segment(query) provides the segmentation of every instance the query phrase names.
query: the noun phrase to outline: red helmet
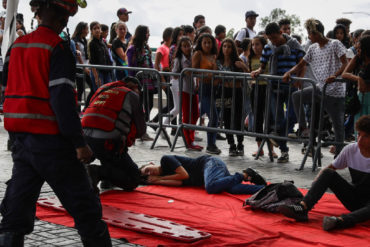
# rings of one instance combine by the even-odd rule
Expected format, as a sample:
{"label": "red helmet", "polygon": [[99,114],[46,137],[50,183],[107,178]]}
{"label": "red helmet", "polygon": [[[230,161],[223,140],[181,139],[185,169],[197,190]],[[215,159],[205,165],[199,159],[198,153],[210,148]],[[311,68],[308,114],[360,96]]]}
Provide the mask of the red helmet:
{"label": "red helmet", "polygon": [[78,7],[77,0],[31,0],[30,3],[31,6],[35,8],[39,7],[40,4],[52,4],[60,7],[69,13],[70,16],[74,16],[77,12],[78,11]]}

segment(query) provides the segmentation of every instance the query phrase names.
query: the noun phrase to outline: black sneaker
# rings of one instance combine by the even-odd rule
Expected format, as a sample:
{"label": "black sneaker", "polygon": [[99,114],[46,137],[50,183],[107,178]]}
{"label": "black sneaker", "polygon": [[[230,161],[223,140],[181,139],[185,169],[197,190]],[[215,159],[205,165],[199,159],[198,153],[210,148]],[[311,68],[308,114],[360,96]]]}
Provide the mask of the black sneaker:
{"label": "black sneaker", "polygon": [[93,189],[96,194],[99,194],[99,190],[97,186],[97,185],[99,182],[100,181],[98,169],[100,168],[96,165],[88,165],[87,168],[87,172],[89,176],[89,179],[91,183]]}
{"label": "black sneaker", "polygon": [[344,222],[337,217],[333,216],[324,216],[323,221],[323,225],[322,223],[323,230],[328,231],[339,228],[342,228],[343,223]]}
{"label": "black sneaker", "polygon": [[289,156],[288,152],[282,152],[280,157],[277,159],[277,163],[285,163],[289,162]]}
{"label": "black sneaker", "polygon": [[238,155],[237,148],[235,144],[231,144],[233,145],[230,145],[229,150],[229,156],[237,156]]}
{"label": "black sneaker", "polygon": [[258,185],[262,185],[266,186],[267,184],[264,178],[251,168],[248,168],[245,170],[242,171],[247,174],[250,178],[250,182],[255,184]]}
{"label": "black sneaker", "polygon": [[207,146],[206,151],[207,153],[212,154],[217,154],[217,155],[221,153],[221,150],[219,149],[218,148],[216,145],[211,145],[213,146]]}
{"label": "black sneaker", "polygon": [[244,156],[244,145],[242,144],[238,144],[237,147],[237,155],[240,156]]}
{"label": "black sneaker", "polygon": [[278,211],[284,215],[284,216],[295,219],[297,221],[304,222],[308,221],[308,211],[305,209],[304,209],[303,205],[299,204],[294,204],[296,205],[283,205],[278,208]]}

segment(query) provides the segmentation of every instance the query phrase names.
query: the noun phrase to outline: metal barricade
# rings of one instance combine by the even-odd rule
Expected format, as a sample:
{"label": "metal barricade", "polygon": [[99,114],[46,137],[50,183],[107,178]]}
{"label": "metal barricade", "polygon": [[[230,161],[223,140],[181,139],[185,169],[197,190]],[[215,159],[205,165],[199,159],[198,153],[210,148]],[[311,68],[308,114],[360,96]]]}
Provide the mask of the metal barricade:
{"label": "metal barricade", "polygon": [[[289,121],[289,115],[286,119],[284,126],[276,126],[279,124],[278,117],[283,118],[283,116],[279,116],[278,111],[282,109],[284,105],[279,102],[282,95],[281,87],[286,87],[288,94],[284,96],[291,99],[292,89],[292,83],[282,83],[282,76],[261,75],[256,79],[251,78],[250,74],[244,73],[195,69],[186,68],[181,73],[179,81],[180,97],[180,109],[182,109],[183,99],[183,81],[188,76],[191,82],[195,77],[199,82],[199,90],[210,90],[209,94],[200,93],[200,109],[203,103],[208,103],[201,98],[208,97],[209,107],[209,121],[212,121],[209,127],[199,126],[188,122],[184,123],[182,117],[184,112],[180,111],[178,128],[171,150],[172,152],[176,145],[179,134],[184,137],[184,129],[207,131],[207,133],[223,133],[263,138],[263,141],[257,153],[260,154],[264,144],[272,139],[279,141],[290,141],[307,144],[309,150],[313,151],[313,136],[311,133],[310,138],[306,139],[299,138],[295,139],[287,137],[287,131],[283,135],[278,135],[271,133],[271,128],[282,130],[287,130]],[[267,89],[264,119],[265,119],[263,133],[256,132],[256,119],[253,120],[254,124],[253,130],[244,130],[244,120],[247,115],[247,101],[249,100],[248,87],[248,81],[256,80],[255,87],[255,94],[258,95],[259,85],[260,80],[267,80]],[[231,91],[231,108],[229,98],[228,99],[230,110],[228,110],[232,120],[234,120],[236,115],[241,113],[240,124],[235,123],[235,121],[231,121],[230,128],[223,128],[225,123],[223,117],[225,113],[225,92],[228,91],[229,96]],[[304,78],[292,78],[292,82],[299,81],[309,83],[313,87],[312,100],[316,89],[314,81]],[[217,89],[220,104],[220,120],[222,121],[218,122],[218,111],[214,110],[216,102],[216,97],[215,92]],[[306,152],[301,164],[300,170],[304,168],[308,153]],[[315,105],[311,109],[311,124],[313,124],[315,111]],[[272,98],[275,97],[277,101],[274,105],[275,109],[270,109]],[[193,99],[189,101],[190,116],[192,116],[192,107]],[[258,104],[254,104],[254,112],[260,111]],[[237,102],[237,94],[242,95],[242,102]],[[272,153],[268,144],[270,159],[273,160]],[[285,108],[289,109],[290,105],[289,100]],[[239,129],[234,128],[236,124],[242,127]],[[269,124],[271,116],[274,124]],[[197,97],[194,93],[189,97]],[[190,89],[194,90],[193,82]],[[183,138],[185,145],[189,144]],[[255,102],[259,101],[255,96]],[[214,113],[217,115],[215,119]],[[301,112],[298,114],[305,114]]]}
{"label": "metal barricade", "polygon": [[[272,140],[285,142],[288,141],[307,144],[307,150],[301,163],[299,170],[303,169],[308,156],[309,151],[316,153],[314,149],[314,128],[310,128],[310,134],[308,139],[300,138],[294,139],[288,137],[288,132],[290,116],[285,116],[284,106],[287,112],[292,105],[289,99],[285,105],[281,101],[283,97],[290,99],[294,91],[293,83],[298,81],[308,83],[313,89],[311,97],[313,103],[315,99],[316,89],[316,82],[306,78],[292,78],[292,82],[283,84],[281,76],[261,75],[255,79],[251,77],[249,73],[245,73],[221,71],[184,68],[180,74],[167,72],[159,72],[155,69],[131,67],[88,65],[78,65],[78,67],[85,68],[85,67],[92,68],[110,70],[117,69],[115,70],[137,71],[136,76],[139,77],[151,76],[157,80],[156,86],[158,95],[158,123],[154,123],[147,121],[147,125],[157,129],[155,138],[151,146],[152,150],[155,146],[161,133],[163,133],[169,147],[173,151],[175,147],[179,136],[181,136],[186,147],[189,147],[184,134],[184,129],[204,131],[208,133],[222,133],[254,137],[258,137],[262,139],[261,144],[257,152],[255,159],[259,158],[264,145]],[[209,127],[191,124],[191,120],[193,105],[192,97],[199,97],[195,94],[190,94],[189,107],[190,111],[188,114],[190,117],[189,122],[183,122],[183,82],[186,77],[189,77],[191,81],[195,79],[199,81],[199,92],[209,89],[209,117],[210,121],[218,121]],[[167,80],[162,81],[161,78],[170,76],[179,77],[179,92],[180,104],[178,124],[163,124],[163,118],[172,117],[169,112],[162,112],[163,107],[162,100],[164,99],[162,88],[169,91],[172,83]],[[257,119],[253,117],[252,128],[248,130],[244,130],[244,121],[247,115],[252,115],[259,111],[264,111],[263,117],[264,121],[262,133],[256,130],[256,125]],[[225,97],[228,92],[229,96],[231,91],[231,98],[228,102],[230,110],[227,110],[231,119],[234,119],[237,114],[241,115],[240,124],[233,121],[230,122],[230,127],[226,129],[224,120],[225,110]],[[262,90],[259,81],[266,80],[266,94],[265,107],[261,108],[258,103],[258,95],[260,90]],[[251,81],[255,81],[254,92],[254,109],[249,111],[253,114],[247,112],[250,102],[249,88]],[[164,128],[176,128],[176,132],[175,137],[172,143]],[[314,103],[311,108],[310,121],[310,125],[314,126],[316,108]],[[312,157],[313,161],[313,169],[315,169],[317,160],[320,164],[320,157]],[[143,85],[144,95],[148,100],[149,94],[145,84]],[[204,94],[200,94],[200,106],[202,107]],[[268,145],[270,160],[273,161],[270,145]],[[216,99],[219,105],[219,110],[213,110],[216,106]],[[306,113],[300,110],[297,118],[299,119],[301,115]],[[191,83],[191,91],[197,89]],[[238,97],[241,96],[242,101],[238,103]],[[302,103],[302,96],[300,96],[300,106]],[[241,126],[241,128],[237,130],[236,125]],[[215,94],[216,89],[218,93],[217,98]],[[281,120],[284,126],[279,125]],[[279,130],[284,134],[278,134]],[[167,106],[169,100],[167,96]],[[146,111],[150,111],[147,107]]]}

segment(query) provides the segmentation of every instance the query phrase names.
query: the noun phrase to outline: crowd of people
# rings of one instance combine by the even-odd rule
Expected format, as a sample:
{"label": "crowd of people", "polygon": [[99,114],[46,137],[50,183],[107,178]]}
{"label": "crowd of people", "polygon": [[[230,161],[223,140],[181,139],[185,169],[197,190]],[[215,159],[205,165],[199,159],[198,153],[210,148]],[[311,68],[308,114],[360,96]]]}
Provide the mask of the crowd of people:
{"label": "crowd of people", "polygon": [[[320,21],[313,19],[307,20],[305,25],[309,39],[304,45],[300,36],[291,33],[291,24],[289,19],[282,19],[277,23],[269,23],[263,31],[257,33],[255,27],[258,14],[251,9],[245,13],[245,27],[237,31],[233,37],[226,37],[227,29],[222,25],[216,25],[214,32],[206,24],[206,18],[202,15],[195,16],[193,24],[166,28],[163,32],[163,40],[160,46],[156,48],[155,58],[152,60],[152,50],[148,42],[150,35],[149,26],[138,25],[132,35],[128,29],[127,23],[132,12],[123,7],[117,10],[117,21],[108,26],[95,21],[90,23],[82,22],[78,23],[72,35],[71,39],[77,64],[108,65],[143,68],[153,68],[159,71],[179,73],[186,68],[191,68],[250,73],[255,79],[261,74],[284,76],[284,82],[289,82],[291,75],[310,78],[317,82],[318,89],[315,96],[316,101],[311,103],[312,85],[301,83],[283,83],[271,94],[270,111],[270,127],[269,132],[279,136],[298,137],[307,138],[310,132],[310,105],[315,104],[319,107],[323,87],[327,83],[324,107],[329,117],[328,132],[334,134],[334,142],[355,141],[354,121],[361,116],[369,113],[369,87],[359,76],[360,70],[362,75],[366,74],[368,46],[367,36],[370,31],[361,29],[350,32],[351,20],[343,18],[338,19],[335,27],[324,35],[324,27]],[[258,91],[255,80],[249,81],[250,92],[244,100],[242,90],[236,90],[235,98],[236,102],[245,102],[245,113],[236,110],[232,119],[232,109],[236,104],[231,104],[234,88],[242,88],[241,84],[225,84],[224,99],[224,112],[220,115],[221,105],[210,101],[213,96],[220,97],[220,88],[210,84],[211,76],[203,77],[201,81],[185,77],[180,90],[179,85],[179,78],[175,76],[163,76],[160,80],[171,82],[170,90],[164,90],[168,100],[167,105],[162,109],[162,113],[169,113],[170,117],[164,117],[163,124],[177,125],[177,116],[181,110],[184,123],[204,125],[204,117],[208,116],[208,127],[223,127],[229,129],[242,130],[249,122],[249,130],[259,133],[263,133],[266,106],[267,81],[258,80]],[[101,85],[130,76],[136,76],[138,71],[78,68],[76,73],[83,74],[90,90],[86,103]],[[237,136],[237,144],[230,133],[225,137],[213,132],[207,132],[206,153],[217,154],[222,152],[216,145],[216,140],[228,140],[230,156],[244,155],[243,136]],[[158,91],[156,77],[139,78],[146,92],[142,99],[146,122],[158,122],[158,115],[150,119],[154,96]],[[272,156],[282,163],[289,162],[289,149],[286,141],[272,139],[268,143]],[[185,129],[184,134],[188,149],[199,151],[204,149],[196,142],[202,140],[193,130]],[[84,90],[83,77],[77,77],[76,81],[78,100],[81,101]],[[17,15],[17,35],[25,35],[22,15]],[[337,144],[329,150],[336,156],[344,146]],[[357,108],[353,110],[351,98],[357,98]],[[146,132],[141,140],[154,140]],[[280,157],[273,150],[273,145],[280,148]],[[257,148],[261,146],[262,138],[256,137]],[[346,83],[335,81],[341,77],[347,79]],[[303,147],[301,153],[312,152]],[[182,95],[182,110],[180,106],[180,91]],[[258,155],[264,155],[263,148]],[[170,133],[175,135],[175,128]],[[252,156],[258,156],[255,151]]]}
{"label": "crowd of people", "polygon": [[[129,191],[135,189],[140,183],[179,186],[187,185],[204,186],[209,194],[225,192],[237,194],[252,194],[267,186],[264,178],[251,168],[231,175],[223,161],[214,156],[204,155],[194,159],[180,156],[163,156],[160,165],[150,164],[139,168],[128,154],[128,149],[137,139],[150,140],[145,123],[158,121],[161,117],[149,118],[155,95],[158,91],[157,78],[139,73],[141,67],[175,73],[172,77],[162,76],[159,80],[171,82],[171,90],[165,90],[170,102],[162,111],[170,113],[163,120],[164,125],[170,122],[176,125],[176,116],[182,111],[183,123],[203,124],[202,115],[208,115],[208,127],[242,130],[247,122],[254,123],[253,130],[257,133],[263,133],[264,126],[270,126],[274,135],[307,137],[310,129],[318,127],[308,125],[310,106],[323,102],[334,132],[336,144],[332,149],[336,160],[320,173],[307,195],[296,205],[285,205],[279,208],[280,213],[300,221],[308,221],[308,213],[329,187],[352,213],[336,217],[325,217],[323,224],[324,230],[346,228],[369,219],[370,97],[370,30],[350,31],[350,19],[338,19],[336,27],[325,35],[323,23],[316,19],[309,19],[304,23],[310,40],[303,46],[300,36],[291,34],[290,21],[285,19],[267,24],[264,31],[257,33],[254,29],[258,15],[253,9],[245,13],[246,27],[240,30],[232,37],[226,37],[226,28],[219,24],[214,31],[207,26],[204,15],[195,16],[193,24],[163,30],[163,43],[157,48],[154,61],[148,42],[150,35],[149,26],[138,25],[132,35],[126,25],[132,12],[122,7],[117,12],[118,20],[109,27],[96,21],[78,23],[70,40],[64,30],[70,17],[77,13],[77,2],[73,0],[31,0],[31,4],[40,23],[35,31],[27,35],[20,14],[17,20],[17,39],[7,53],[3,70],[2,85],[5,92],[4,113],[4,126],[11,136],[14,166],[13,173],[0,209],[3,217],[0,227],[0,240],[23,244],[24,235],[32,232],[36,201],[43,182],[48,182],[67,210],[74,218],[84,246],[111,246],[108,229],[101,217],[101,206],[97,196],[99,181],[105,182],[108,189],[115,185]],[[250,73],[252,79],[248,83],[252,90],[244,93],[245,85],[239,80],[217,80],[209,72],[196,79],[186,73],[181,83],[177,74],[187,68],[211,70],[220,73]],[[269,149],[280,164],[289,162],[289,148],[285,139],[268,140]],[[230,156],[244,156],[244,135],[234,135],[227,133],[226,137]],[[199,139],[194,130],[184,129],[184,138],[190,150],[200,151],[204,148],[196,143]],[[109,65],[139,68],[129,71],[107,68],[75,69],[74,59],[78,64]],[[221,150],[216,145],[218,134],[210,131],[207,135],[207,154],[220,154]],[[82,100],[85,81],[91,90],[84,109],[79,109],[74,98],[74,87],[77,87],[77,99]],[[353,184],[348,183],[334,171],[349,167]],[[307,84],[292,79],[293,76],[313,78],[317,85]],[[357,141],[343,148],[344,140],[351,140],[355,130],[359,133]],[[282,76],[281,80],[258,79],[263,74]],[[91,162],[92,157],[99,159],[102,165],[83,165]],[[273,124],[267,123],[265,111],[271,111]],[[273,144],[280,148],[280,157],[274,152]],[[273,85],[273,93],[267,91],[269,82]],[[256,140],[258,148],[263,143],[259,136]],[[76,72],[84,75],[86,80],[76,77]],[[76,109],[82,112],[82,121],[77,113]],[[266,101],[269,92],[272,102]],[[337,81],[342,76],[347,82]],[[242,183],[249,180],[254,185]],[[349,91],[356,92],[349,97]],[[253,156],[264,154],[255,152]]]}
{"label": "crowd of people", "polygon": [[[256,78],[261,74],[284,76],[284,82],[289,82],[292,76],[307,77],[316,81],[318,89],[315,96],[315,102],[311,102],[312,84],[294,83],[292,87],[289,83],[279,84],[279,90],[274,90],[271,99],[271,132],[279,136],[300,137],[309,137],[310,105],[314,104],[319,105],[323,87],[327,83],[324,106],[332,126],[328,127],[337,143],[354,140],[354,122],[358,117],[369,113],[369,86],[358,75],[361,70],[366,75],[368,45],[367,36],[370,32],[361,29],[350,32],[350,20],[343,18],[338,19],[334,29],[324,34],[324,27],[319,20],[309,19],[305,24],[309,39],[304,45],[299,35],[291,34],[291,24],[289,19],[283,19],[276,23],[269,23],[263,31],[257,33],[255,27],[258,14],[252,10],[245,12],[246,26],[235,33],[234,37],[226,37],[227,29],[222,25],[217,25],[214,31],[206,25],[206,18],[202,15],[195,16],[193,25],[182,25],[174,28],[168,27],[163,32],[163,40],[160,46],[156,48],[155,58],[152,60],[152,50],[148,42],[150,35],[149,26],[138,25],[132,36],[126,25],[132,12],[123,7],[117,11],[118,20],[112,24],[109,31],[106,25],[95,22],[89,23],[80,22],[71,36],[77,48],[77,63],[82,64],[109,65],[144,68],[153,68],[159,71],[180,73],[184,68],[193,68],[220,71],[247,72]],[[255,132],[263,134],[267,88],[267,81],[258,80],[258,91],[255,79],[249,82],[251,89],[245,100],[245,114],[237,110],[231,120],[233,87],[230,83],[225,86],[224,113],[220,114],[221,107],[211,101],[213,96],[220,97],[215,86],[210,84],[211,76],[205,76],[202,81],[184,77],[182,85],[182,110],[183,122],[204,125],[204,116],[208,116],[208,127],[223,126],[228,129],[242,130],[242,117],[247,116],[246,123],[250,122],[249,131],[252,125]],[[128,75],[135,76],[138,71],[94,69],[78,69],[84,73],[91,92],[87,101],[99,86],[109,82],[122,79]],[[162,109],[162,113],[169,113],[171,117],[165,117],[162,123],[176,125],[176,117],[180,111],[179,78],[175,76],[169,77],[163,76],[160,80],[171,82],[171,90],[164,90],[169,104]],[[227,139],[230,156],[244,155],[243,136],[237,136],[237,143],[229,133],[226,138],[213,132],[207,132],[206,153],[218,154],[222,151],[216,145],[217,140]],[[143,100],[146,122],[158,122],[158,115],[150,120],[154,95],[159,92],[155,77],[140,78],[147,93]],[[286,141],[272,140],[268,145],[278,162],[284,163],[289,161],[289,148]],[[200,151],[204,148],[195,141],[202,140],[191,130],[183,130],[188,149]],[[358,91],[361,106],[356,108],[355,113],[348,105],[348,91]],[[338,143],[330,149],[335,156],[339,154],[343,146]],[[242,90],[236,90],[236,102],[244,102]],[[79,100],[82,94],[82,78],[77,80]],[[275,153],[272,144],[280,148],[280,157]],[[141,138],[145,140],[153,140],[147,133]],[[348,79],[346,83],[335,80],[341,77]],[[261,146],[261,138],[256,138],[257,148]],[[303,147],[301,153],[312,152]],[[235,87],[243,87],[239,82]],[[203,84],[200,91],[199,83]],[[91,34],[87,41],[89,30]],[[175,134],[175,128],[170,134]],[[264,155],[263,150],[258,155]],[[251,155],[256,156],[257,151]],[[191,104],[193,109],[188,109]]]}

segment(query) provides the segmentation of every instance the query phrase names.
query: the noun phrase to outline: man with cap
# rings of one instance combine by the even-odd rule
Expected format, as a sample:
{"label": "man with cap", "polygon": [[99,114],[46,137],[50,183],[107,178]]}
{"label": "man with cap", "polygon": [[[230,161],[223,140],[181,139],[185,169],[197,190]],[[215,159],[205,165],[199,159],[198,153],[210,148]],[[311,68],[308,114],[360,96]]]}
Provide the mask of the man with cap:
{"label": "man with cap", "polygon": [[82,129],[76,106],[74,89],[75,73],[75,61],[68,43],[64,41],[58,36],[67,25],[70,16],[75,15],[78,7],[76,0],[31,0],[30,4],[41,19],[41,23],[36,30],[29,34],[18,38],[8,51],[5,61],[3,75],[3,83],[6,87],[4,107],[4,126],[14,141],[12,149],[13,167],[11,179],[7,183],[5,195],[0,207],[2,218],[0,225],[0,247],[9,246],[16,247],[24,245],[24,235],[33,232],[36,209],[36,203],[43,185],[46,181],[53,190],[66,210],[74,219],[75,227],[78,231],[84,246],[93,247],[108,247],[112,246],[107,225],[102,219],[102,209],[99,199],[94,192],[83,163],[90,163],[92,156],[92,152],[82,136]]}
{"label": "man with cap", "polygon": [[[133,11],[129,11],[125,8],[121,8],[117,10],[117,16],[119,19],[121,21],[125,23],[128,22],[129,18],[129,14],[133,13],[131,12]],[[115,26],[116,22],[115,22],[111,24],[110,31],[111,36],[110,37],[109,43],[111,44],[116,37],[117,35],[115,30]],[[127,44],[130,40],[132,36],[132,35],[127,28],[127,32],[125,38]]]}
{"label": "man with cap", "polygon": [[237,34],[235,40],[236,44],[239,50],[240,45],[244,38],[249,38],[251,39],[255,37],[256,36],[256,32],[254,31],[254,27],[256,23],[256,17],[260,16],[255,12],[256,11],[250,10],[245,13],[246,28],[242,28]]}

